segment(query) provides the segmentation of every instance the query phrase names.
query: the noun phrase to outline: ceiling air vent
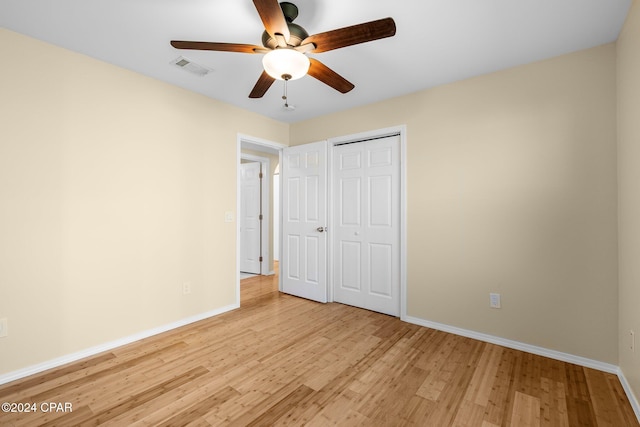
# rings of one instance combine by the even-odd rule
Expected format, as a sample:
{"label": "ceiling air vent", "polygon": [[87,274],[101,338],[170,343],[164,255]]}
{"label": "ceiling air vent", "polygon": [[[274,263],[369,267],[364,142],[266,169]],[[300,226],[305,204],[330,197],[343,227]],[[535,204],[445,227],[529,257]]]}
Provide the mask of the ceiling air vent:
{"label": "ceiling air vent", "polygon": [[195,63],[188,59],[181,56],[170,62],[172,64],[189,72],[196,75],[200,76],[204,76],[214,71],[210,69]]}

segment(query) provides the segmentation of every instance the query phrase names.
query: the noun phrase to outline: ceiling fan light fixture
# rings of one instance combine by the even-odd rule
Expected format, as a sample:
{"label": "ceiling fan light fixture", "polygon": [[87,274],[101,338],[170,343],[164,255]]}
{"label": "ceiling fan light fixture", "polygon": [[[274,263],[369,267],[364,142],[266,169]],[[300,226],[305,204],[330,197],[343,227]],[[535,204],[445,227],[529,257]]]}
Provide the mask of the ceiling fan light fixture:
{"label": "ceiling fan light fixture", "polygon": [[275,79],[281,80],[285,80],[285,76],[287,76],[286,80],[295,80],[300,78],[307,74],[310,66],[310,62],[308,57],[302,53],[290,48],[281,48],[270,51],[262,59],[264,69],[269,75]]}

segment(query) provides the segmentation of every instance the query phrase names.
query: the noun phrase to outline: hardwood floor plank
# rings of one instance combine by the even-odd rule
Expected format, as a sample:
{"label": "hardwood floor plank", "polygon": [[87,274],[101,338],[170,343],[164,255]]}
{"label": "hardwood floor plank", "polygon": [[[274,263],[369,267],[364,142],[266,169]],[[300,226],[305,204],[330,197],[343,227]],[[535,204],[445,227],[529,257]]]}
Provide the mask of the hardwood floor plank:
{"label": "hardwood floor plank", "polygon": [[499,425],[506,425],[511,415],[513,401],[512,397],[516,393],[513,389],[516,359],[520,352],[510,349],[504,349],[500,358],[496,375],[488,401],[485,416],[485,421],[492,424]]}
{"label": "hardwood floor plank", "polygon": [[538,398],[520,392],[516,392],[514,400],[513,411],[510,424],[511,427],[540,427],[540,401]]}
{"label": "hardwood floor plank", "polygon": [[600,374],[599,372],[592,369],[584,369],[587,384],[591,398],[596,419],[599,426],[617,426],[624,425],[626,421],[624,416],[615,402],[616,398],[616,393],[611,387],[611,381]]}
{"label": "hardwood floor plank", "polygon": [[239,394],[236,390],[230,387],[224,387],[223,389],[215,393],[193,405],[180,412],[163,422],[157,425],[157,427],[181,427],[193,424],[198,422],[202,425],[211,425],[209,422],[205,421],[203,417],[213,410],[211,409],[228,401],[234,397],[237,397]]}
{"label": "hardwood floor plank", "polygon": [[289,412],[297,406],[304,407],[304,403],[309,404],[309,397],[313,395],[314,390],[304,385],[301,385],[288,395],[283,398],[270,407],[260,416],[247,425],[247,427],[257,426],[274,425],[287,420]]}
{"label": "hardwood floor plank", "polygon": [[476,404],[471,401],[464,399],[461,403],[451,424],[453,427],[479,426],[484,422],[485,407]]}
{"label": "hardwood floor plank", "polygon": [[416,395],[414,395],[405,402],[403,424],[409,426],[424,426],[424,420],[428,418],[428,414],[433,413],[436,403],[430,400],[425,399]]}
{"label": "hardwood floor plank", "polygon": [[595,413],[593,409],[593,405],[590,398],[584,368],[580,367],[576,365],[568,364],[566,368],[566,377],[565,384],[567,395],[567,408],[569,416],[569,425],[592,426],[597,425]]}
{"label": "hardwood floor plank", "polygon": [[429,353],[428,350],[424,353],[427,355],[423,363],[418,363],[419,366],[429,374],[418,391],[416,395],[435,402],[439,400],[440,395],[444,389],[448,380],[443,374],[443,368],[454,352],[457,340],[454,336],[443,334],[437,334],[441,338],[434,343],[436,351]]}
{"label": "hardwood floor plank", "polygon": [[161,396],[182,385],[190,382],[195,379],[209,372],[204,367],[199,367],[179,376],[152,386],[139,393],[129,397],[124,401],[115,406],[110,407],[99,411],[99,415],[83,423],[82,426],[98,425],[102,424],[125,413],[131,412],[140,406],[144,405]]}
{"label": "hardwood floor plank", "polygon": [[472,378],[469,389],[465,398],[477,405],[485,408],[488,404],[490,395],[492,390],[492,386],[496,378],[503,350],[504,349],[496,345],[488,344],[485,347]]}
{"label": "hardwood floor plank", "polygon": [[540,401],[541,419],[541,426],[546,427],[569,427],[569,420],[567,412],[566,394],[564,384],[545,377],[541,378],[541,396]]}
{"label": "hardwood floor plank", "polygon": [[323,389],[342,373],[350,369],[364,359],[380,342],[378,338],[370,336],[360,336],[360,339],[348,346],[340,346],[336,348],[327,350],[325,354],[312,364],[303,376],[303,380],[304,384],[318,391]]}
{"label": "hardwood floor plank", "polygon": [[83,394],[98,388],[97,386],[101,381],[105,383],[112,383],[113,379],[123,375],[128,371],[133,371],[137,372],[151,365],[159,366],[161,363],[157,358],[158,354],[166,351],[170,351],[176,348],[185,348],[184,343],[176,343],[153,352],[141,355],[139,357],[115,364],[109,364],[102,369],[77,378],[66,382],[56,387],[50,388],[36,394],[31,394],[30,398],[34,401],[41,402],[52,400],[56,396],[64,395],[73,396],[71,393],[78,394]]}
{"label": "hardwood floor plank", "polygon": [[19,396],[22,391],[30,390],[30,393],[39,392],[38,389],[48,390],[64,383],[75,374],[82,372],[92,367],[102,365],[106,362],[117,358],[113,353],[108,352],[87,360],[65,365],[61,367],[50,370],[43,374],[30,377],[24,380],[18,381],[4,386],[0,386],[0,399],[3,399],[10,395]]}
{"label": "hardwood floor plank", "polygon": [[606,377],[609,383],[616,402],[615,407],[622,421],[622,425],[631,426],[638,425],[638,421],[632,407],[628,403],[628,399],[618,378],[614,374]]}
{"label": "hardwood floor plank", "polygon": [[[75,426],[80,426],[83,421],[90,417],[94,415],[88,406],[84,406],[79,408],[75,408],[73,412],[67,413],[52,419],[46,422],[38,422],[38,427],[53,427],[62,425]],[[29,419],[27,425],[34,425],[32,419]]]}
{"label": "hardwood floor plank", "polygon": [[448,426],[453,424],[456,414],[462,403],[466,392],[473,375],[474,369],[467,369],[468,366],[476,366],[482,350],[486,344],[481,342],[467,339],[463,337],[455,337],[456,345],[452,353],[442,368],[442,373],[441,380],[445,382],[444,387],[438,398],[438,404],[433,412],[425,420],[425,425],[437,425]]}
{"label": "hardwood floor plank", "polygon": [[277,292],[277,278],[258,276],[241,282],[242,303],[239,309],[112,350],[108,352],[0,387],[2,402],[71,402],[73,413],[0,413],[0,426],[74,426],[242,426],[253,425],[286,426],[478,426],[485,427],[508,426],[639,426],[617,376],[406,323],[396,318],[340,304],[320,304]]}
{"label": "hardwood floor plank", "polygon": [[487,344],[483,350],[460,407],[453,422],[453,426],[480,425],[483,423],[493,385],[495,381],[502,353],[502,348],[498,346]]}
{"label": "hardwood floor plank", "polygon": [[361,397],[356,393],[346,390],[328,402],[323,408],[316,404],[310,406],[303,412],[297,416],[299,423],[296,425],[316,424],[320,423],[329,424],[339,424],[346,418],[348,413],[356,406]]}
{"label": "hardwood floor plank", "polygon": [[271,393],[252,391],[231,402],[235,406],[231,406],[230,411],[223,406],[221,412],[226,415],[225,421],[229,422],[228,426],[241,427],[249,425],[269,411],[269,409],[279,402],[285,399],[300,387],[297,383],[291,382],[278,389],[274,389]]}

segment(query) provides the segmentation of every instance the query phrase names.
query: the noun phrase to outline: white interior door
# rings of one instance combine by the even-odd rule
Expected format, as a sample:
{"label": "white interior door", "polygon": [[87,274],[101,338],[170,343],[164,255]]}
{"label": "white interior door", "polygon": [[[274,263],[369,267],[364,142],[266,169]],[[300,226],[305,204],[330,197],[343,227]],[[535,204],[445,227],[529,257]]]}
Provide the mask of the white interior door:
{"label": "white interior door", "polygon": [[277,237],[280,236],[279,217],[280,213],[279,209],[280,203],[280,177],[279,173],[273,176],[273,218],[274,218],[273,225],[273,259],[278,262],[280,259],[279,238]]}
{"label": "white interior door", "polygon": [[281,169],[282,191],[282,233],[281,266],[282,292],[321,302],[327,302],[327,235],[325,231],[327,222],[326,200],[327,194],[327,142],[323,141],[284,149]]}
{"label": "white interior door", "polygon": [[260,218],[261,202],[261,180],[260,176],[261,172],[261,163],[257,162],[241,163],[241,185],[240,238],[241,245],[240,252],[241,257],[240,262],[240,270],[247,273],[260,274],[261,270],[260,260],[261,254],[261,222]]}
{"label": "white interior door", "polygon": [[381,139],[335,146],[333,150],[333,213],[332,217],[334,297],[336,301],[395,316],[400,314],[400,136],[392,136]]}

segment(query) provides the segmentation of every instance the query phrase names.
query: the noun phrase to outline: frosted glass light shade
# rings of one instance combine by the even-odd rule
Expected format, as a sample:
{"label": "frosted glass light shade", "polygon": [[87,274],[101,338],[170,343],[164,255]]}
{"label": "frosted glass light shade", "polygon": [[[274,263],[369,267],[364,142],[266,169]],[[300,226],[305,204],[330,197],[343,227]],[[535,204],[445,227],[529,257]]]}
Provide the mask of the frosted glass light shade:
{"label": "frosted glass light shade", "polygon": [[309,58],[305,55],[293,49],[282,48],[269,51],[263,58],[263,66],[266,72],[272,77],[279,80],[284,80],[283,76],[287,75],[291,76],[288,80],[295,80],[300,78],[307,74],[310,64]]}

